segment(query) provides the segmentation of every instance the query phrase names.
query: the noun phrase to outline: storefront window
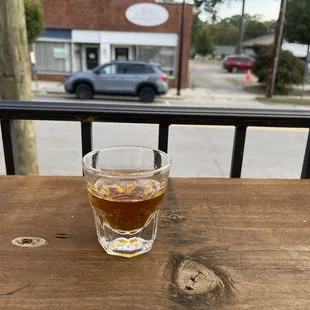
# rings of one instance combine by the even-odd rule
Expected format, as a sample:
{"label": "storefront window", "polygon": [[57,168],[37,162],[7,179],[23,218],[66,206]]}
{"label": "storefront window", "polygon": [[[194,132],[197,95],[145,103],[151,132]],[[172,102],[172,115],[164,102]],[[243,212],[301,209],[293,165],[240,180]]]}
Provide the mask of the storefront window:
{"label": "storefront window", "polygon": [[176,49],[175,47],[171,47],[149,46],[138,46],[137,49],[137,56],[138,60],[145,61],[149,61],[154,62],[159,64],[162,71],[166,73],[169,77],[174,77],[175,75],[175,59]]}
{"label": "storefront window", "polygon": [[71,68],[70,62],[71,54],[70,43],[54,42],[39,42],[41,41],[35,43],[35,51],[37,66],[39,72],[46,72],[65,73],[70,72]]}

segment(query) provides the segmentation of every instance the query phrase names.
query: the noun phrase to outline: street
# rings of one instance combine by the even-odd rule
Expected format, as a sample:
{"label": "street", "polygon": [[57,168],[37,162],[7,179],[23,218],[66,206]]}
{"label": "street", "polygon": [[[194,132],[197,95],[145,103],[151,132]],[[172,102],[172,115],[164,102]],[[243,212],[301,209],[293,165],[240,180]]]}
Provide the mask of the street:
{"label": "street", "polygon": [[[233,128],[192,126],[171,126],[169,140],[169,153],[173,160],[171,175],[181,177],[228,177],[230,165],[233,139]],[[263,178],[298,178],[300,174],[307,135],[307,130],[299,129],[252,129],[248,131],[244,158],[243,177]],[[41,175],[82,175],[81,166],[81,149],[80,124],[75,122],[36,121],[38,158]],[[158,127],[153,125],[118,124],[106,123],[94,123],[94,148],[102,148],[113,145],[142,145],[157,148],[157,141]],[[0,173],[5,174],[3,151],[1,146],[0,157]]]}
{"label": "street", "polygon": [[[229,177],[234,129],[230,127],[171,126],[169,137],[169,153],[173,160],[171,175],[177,177]],[[299,178],[301,170],[308,130],[304,129],[264,128],[249,128],[247,136],[242,176],[254,178]],[[191,69],[194,88],[198,87],[202,94],[196,93],[194,98],[186,98],[191,90],[183,90],[184,98],[180,100],[159,98],[153,105],[176,105],[191,106],[194,110],[195,106],[255,108],[262,109],[294,109],[299,110],[308,109],[308,105],[276,104],[268,104],[255,101],[253,96],[246,93],[242,87],[234,85],[225,79],[226,74],[220,66],[191,64]],[[36,121],[36,126],[38,158],[41,175],[82,175],[81,164],[81,147],[80,124],[75,122]],[[93,138],[93,148],[102,148],[113,145],[142,145],[157,148],[158,125],[117,124],[113,123],[94,123]],[[144,106],[137,99],[123,100],[116,98],[104,98],[97,97],[93,100],[83,102],[88,103],[102,103],[114,105],[121,104]],[[78,102],[74,96],[65,94],[36,97],[33,99],[37,101]],[[0,151],[0,173],[5,174],[3,151],[1,146]]]}
{"label": "street", "polygon": [[199,62],[191,61],[190,67],[190,71],[192,75],[193,83],[193,88],[205,88],[211,93],[226,95],[234,95],[243,96],[245,93],[242,86],[238,86],[231,83],[227,81],[227,77],[231,77],[236,76],[228,73],[223,69],[221,65],[213,64],[206,64]]}

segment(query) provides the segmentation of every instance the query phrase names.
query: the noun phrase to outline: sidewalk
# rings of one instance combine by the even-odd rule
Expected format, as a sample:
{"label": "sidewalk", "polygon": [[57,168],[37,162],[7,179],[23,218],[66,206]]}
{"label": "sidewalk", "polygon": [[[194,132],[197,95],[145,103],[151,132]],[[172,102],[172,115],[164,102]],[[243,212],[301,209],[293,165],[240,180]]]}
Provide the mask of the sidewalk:
{"label": "sidewalk", "polygon": [[65,85],[61,82],[47,81],[41,81],[35,82],[37,81],[32,81],[32,92],[36,94],[44,95],[51,94],[61,94],[65,93],[64,86]]}
{"label": "sidewalk", "polygon": [[[208,89],[202,88],[187,88],[181,90],[181,96],[177,96],[177,89],[171,88],[166,95],[160,97],[165,100],[201,100],[206,98],[211,99],[224,99],[229,100],[233,99],[244,100],[252,100],[256,98],[256,95],[246,93],[241,95],[239,94],[220,94],[213,92]],[[32,89],[33,93],[41,96],[48,95],[54,95],[65,94],[64,86],[62,82],[44,81],[38,81],[37,85],[35,81],[32,81]]]}
{"label": "sidewalk", "polygon": [[[187,88],[181,90],[181,96],[176,96],[177,90],[171,87],[166,95],[160,97],[161,99],[166,100],[191,101],[195,102],[198,101],[202,101],[207,99],[217,101],[217,100],[232,101],[256,101],[257,97],[261,97],[256,94],[251,94],[246,92],[242,93],[233,93],[229,94],[214,92],[212,90],[204,88]],[[51,95],[58,95],[65,94],[64,86],[62,82],[44,81],[39,81],[37,86],[35,81],[32,81],[32,90],[34,94],[42,96]],[[300,96],[276,96],[280,102],[280,98],[283,98],[285,100],[292,99],[292,100],[300,98]],[[305,90],[310,90],[310,84],[305,85]],[[304,96],[303,99],[310,99],[310,96]],[[296,88],[300,89],[297,85]]]}

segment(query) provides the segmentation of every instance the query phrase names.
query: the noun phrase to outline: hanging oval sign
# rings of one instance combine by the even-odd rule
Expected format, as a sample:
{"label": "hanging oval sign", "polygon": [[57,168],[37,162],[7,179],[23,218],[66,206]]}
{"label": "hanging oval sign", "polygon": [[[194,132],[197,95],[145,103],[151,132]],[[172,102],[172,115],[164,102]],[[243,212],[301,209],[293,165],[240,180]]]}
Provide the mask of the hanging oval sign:
{"label": "hanging oval sign", "polygon": [[126,18],[132,23],[137,25],[149,27],[153,26],[157,26],[163,24],[167,21],[169,17],[169,13],[165,7],[156,4],[150,3],[139,3],[141,4],[136,4],[129,7],[126,11]]}

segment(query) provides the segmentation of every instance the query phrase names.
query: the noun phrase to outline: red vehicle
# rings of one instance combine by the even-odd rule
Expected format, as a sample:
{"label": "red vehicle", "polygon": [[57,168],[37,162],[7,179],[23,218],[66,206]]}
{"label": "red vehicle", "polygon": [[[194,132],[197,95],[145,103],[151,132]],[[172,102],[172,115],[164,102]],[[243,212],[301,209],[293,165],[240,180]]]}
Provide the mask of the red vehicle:
{"label": "red vehicle", "polygon": [[223,67],[228,71],[233,73],[237,73],[239,71],[253,70],[253,64],[255,60],[253,58],[246,56],[228,56],[224,58],[224,60]]}

